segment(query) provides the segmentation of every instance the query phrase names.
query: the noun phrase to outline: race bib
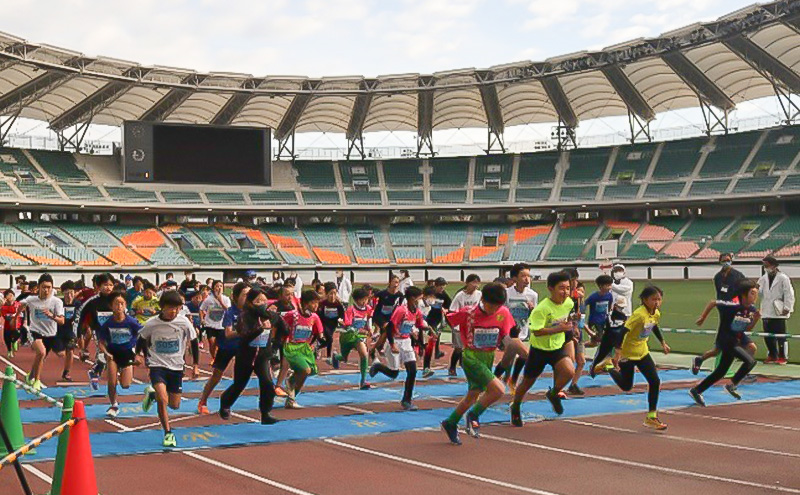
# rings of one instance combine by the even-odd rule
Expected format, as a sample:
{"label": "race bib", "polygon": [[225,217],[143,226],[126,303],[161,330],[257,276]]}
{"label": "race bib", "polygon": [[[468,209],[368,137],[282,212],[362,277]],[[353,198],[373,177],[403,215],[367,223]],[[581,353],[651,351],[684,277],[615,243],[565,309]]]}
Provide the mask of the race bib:
{"label": "race bib", "polygon": [[441,309],[443,305],[444,301],[445,300],[437,299],[436,299],[431,306],[431,308],[436,309]]}
{"label": "race bib", "polygon": [[112,314],[112,312],[99,312],[98,310],[97,315],[98,325],[102,326],[111,318]]}
{"label": "race bib", "polygon": [[400,333],[399,331],[400,336],[406,337],[410,336],[414,327],[414,323],[410,321],[403,321],[400,327]]}
{"label": "race bib", "polygon": [[48,318],[45,313],[44,310],[40,309],[35,309],[33,315],[34,313],[34,319],[39,320],[47,320]]}
{"label": "race bib", "polygon": [[476,349],[493,349],[497,346],[499,333],[499,328],[475,328],[473,336],[473,344]]}
{"label": "race bib", "polygon": [[338,318],[338,308],[334,307],[326,307],[324,310],[324,316],[328,319],[334,319]]}
{"label": "race bib", "polygon": [[656,326],[655,323],[646,323],[643,327],[641,332],[640,333],[639,338],[645,340],[643,339],[648,339],[651,334],[654,327]]}
{"label": "race bib", "polygon": [[530,314],[530,310],[524,302],[516,302],[510,309],[513,318],[516,322],[527,321]]}
{"label": "race bib", "polygon": [[381,309],[381,313],[386,316],[390,316],[392,313],[394,309],[394,307],[387,306],[383,306]]}
{"label": "race bib", "polygon": [[129,343],[131,339],[132,335],[130,329],[126,327],[119,328],[109,328],[110,336],[111,340],[111,344],[116,345],[124,345]]}
{"label": "race bib", "polygon": [[312,328],[309,326],[299,326],[299,325],[295,327],[294,336],[294,341],[306,341],[310,339],[312,334]]}
{"label": "race bib", "polygon": [[742,333],[746,331],[748,326],[751,324],[751,320],[748,318],[737,316],[736,315],[731,323],[731,328],[732,332],[737,333]]}
{"label": "race bib", "polygon": [[263,332],[250,343],[250,347],[264,348],[268,346],[269,340],[269,332]]}
{"label": "race bib", "polygon": [[608,301],[604,301],[596,303],[595,308],[597,313],[603,314],[604,313],[608,313],[609,304]]}
{"label": "race bib", "polygon": [[175,354],[179,353],[180,349],[180,342],[177,338],[173,340],[159,340],[155,341],[155,349],[156,353],[168,355],[169,354]]}
{"label": "race bib", "polygon": [[224,310],[218,309],[214,309],[209,312],[209,319],[213,321],[217,322],[221,321],[224,316]]}
{"label": "race bib", "polygon": [[360,330],[366,327],[367,321],[366,319],[361,318],[357,318],[352,321],[352,323],[351,327],[356,330]]}
{"label": "race bib", "polygon": [[64,315],[67,320],[72,319],[74,316],[75,312],[75,308],[73,307],[65,307],[64,310]]}

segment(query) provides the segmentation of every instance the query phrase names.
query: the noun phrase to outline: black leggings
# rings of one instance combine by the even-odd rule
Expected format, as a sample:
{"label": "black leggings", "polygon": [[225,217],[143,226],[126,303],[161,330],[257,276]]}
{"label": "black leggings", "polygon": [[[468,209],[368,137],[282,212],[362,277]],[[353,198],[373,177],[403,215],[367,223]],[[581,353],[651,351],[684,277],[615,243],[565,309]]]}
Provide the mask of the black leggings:
{"label": "black leggings", "polygon": [[12,344],[20,338],[20,332],[16,329],[5,328],[3,331],[3,336],[5,345],[7,350],[10,351],[12,348]]}
{"label": "black leggings", "polygon": [[618,335],[617,331],[609,329],[602,333],[602,336],[600,342],[593,359],[592,366],[595,366],[602,362],[605,358],[609,356],[615,347]]}
{"label": "black leggings", "polygon": [[[415,384],[417,369],[417,365],[416,361],[410,361],[405,364],[406,372],[406,376],[404,392],[402,400],[404,402],[411,402],[413,391]],[[375,370],[385,375],[390,378],[395,379],[399,374],[399,370],[393,370],[381,363],[378,363],[374,365]]]}
{"label": "black leggings", "polygon": [[335,327],[323,327],[323,337],[320,341],[320,348],[325,348],[326,352],[326,357],[330,358],[332,354],[332,348],[334,341]]}
{"label": "black leggings", "polygon": [[269,365],[270,357],[265,348],[250,347],[245,345],[238,350],[235,359],[233,383],[224,391],[220,398],[220,409],[230,409],[246,387],[252,373],[255,372],[259,382],[259,407],[262,417],[269,414],[273,406],[275,395],[275,388],[271,374],[271,369]]}
{"label": "black leggings", "polygon": [[732,379],[732,383],[736,385],[755,367],[756,361],[745,348],[738,345],[731,348],[722,348],[719,365],[694,388],[700,393],[702,393],[725,376],[733,363],[734,359],[742,360],[742,364],[735,374]]}
{"label": "black leggings", "polygon": [[[768,351],[768,356],[774,358],[785,358],[785,345],[786,339],[778,337],[766,337],[764,338]],[[766,318],[762,320],[763,322],[763,328],[765,333],[778,334],[786,334],[786,320],[784,319],[773,318],[767,319]]]}
{"label": "black leggings", "polygon": [[648,354],[639,360],[624,360],[619,363],[620,371],[612,370],[610,375],[616,384],[624,391],[631,391],[634,381],[634,368],[638,368],[647,381],[648,385],[648,404],[650,413],[656,411],[658,402],[661,382],[657,372],[656,365],[650,354]]}

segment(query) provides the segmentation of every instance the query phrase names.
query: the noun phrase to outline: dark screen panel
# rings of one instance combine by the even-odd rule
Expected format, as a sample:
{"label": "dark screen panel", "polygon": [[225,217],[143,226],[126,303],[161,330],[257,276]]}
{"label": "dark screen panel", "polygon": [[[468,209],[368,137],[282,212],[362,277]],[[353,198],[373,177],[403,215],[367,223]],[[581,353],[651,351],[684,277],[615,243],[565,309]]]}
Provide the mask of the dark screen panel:
{"label": "dark screen panel", "polygon": [[269,185],[268,131],[262,129],[227,127],[171,125],[154,125],[153,130],[154,165],[153,176],[155,182],[197,183],[210,184],[246,184]]}

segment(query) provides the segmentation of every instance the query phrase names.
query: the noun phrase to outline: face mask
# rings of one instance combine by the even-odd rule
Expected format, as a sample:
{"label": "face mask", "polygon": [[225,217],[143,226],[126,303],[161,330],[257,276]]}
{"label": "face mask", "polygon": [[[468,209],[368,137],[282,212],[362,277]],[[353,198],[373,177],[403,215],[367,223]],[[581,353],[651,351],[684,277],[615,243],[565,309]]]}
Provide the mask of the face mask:
{"label": "face mask", "polygon": [[767,270],[765,271],[770,274],[775,274],[777,272],[777,268],[773,267],[765,269]]}
{"label": "face mask", "polygon": [[732,261],[724,261],[720,264],[724,267],[731,267],[732,265]]}
{"label": "face mask", "polygon": [[624,272],[619,271],[617,272],[612,273],[612,276],[615,281],[621,281],[624,276]]}

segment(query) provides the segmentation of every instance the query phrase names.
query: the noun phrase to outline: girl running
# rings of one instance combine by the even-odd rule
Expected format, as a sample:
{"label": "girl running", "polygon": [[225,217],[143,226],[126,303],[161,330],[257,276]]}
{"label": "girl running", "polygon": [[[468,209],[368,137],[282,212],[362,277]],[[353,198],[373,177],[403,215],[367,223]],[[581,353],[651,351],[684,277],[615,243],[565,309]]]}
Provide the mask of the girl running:
{"label": "girl running", "polygon": [[121,292],[114,292],[111,297],[112,317],[103,324],[97,331],[98,344],[101,350],[106,357],[108,376],[107,388],[110,406],[106,414],[111,418],[115,418],[119,412],[119,405],[117,401],[117,383],[124,389],[128,389],[133,379],[133,366],[142,364],[142,358],[135,353],[136,342],[142,327],[135,318],[127,314],[127,309],[125,293]]}
{"label": "girl running", "polygon": [[20,303],[15,300],[14,290],[8,289],[4,293],[4,299],[2,307],[0,309],[0,314],[3,320],[3,335],[8,357],[12,359],[18,349],[19,345],[21,319],[17,315]]}
{"label": "girl running", "polygon": [[747,280],[738,283],[735,293],[737,297],[730,301],[717,300],[717,306],[720,316],[720,320],[716,347],[721,353],[719,364],[707,377],[689,391],[690,395],[698,405],[705,407],[705,402],[701,394],[725,376],[735,359],[741,360],[742,364],[732,379],[730,384],[725,385],[725,390],[735,398],[740,399],[741,397],[737,390],[738,385],[745,376],[752,371],[756,364],[749,347],[754,345],[746,332],[750,332],[756,325],[760,317],[755,305],[758,299],[759,289],[757,283]]}
{"label": "girl running", "polygon": [[328,282],[324,284],[326,294],[324,300],[320,302],[317,313],[321,320],[323,327],[324,335],[324,339],[320,342],[321,348],[325,348],[327,360],[332,360],[332,352],[334,337],[336,329],[343,320],[345,315],[345,310],[343,305],[338,296],[338,290],[336,284],[332,282]]}
{"label": "girl running", "polygon": [[657,407],[660,389],[660,379],[657,372],[656,365],[649,351],[648,341],[651,334],[655,334],[661,345],[665,354],[669,354],[670,348],[664,339],[658,326],[661,317],[660,308],[663,298],[663,291],[655,286],[648,286],[640,294],[641,305],[632,314],[626,323],[621,347],[617,349],[614,361],[616,367],[608,373],[617,385],[625,392],[632,390],[634,379],[634,369],[638,368],[647,381],[648,385],[648,402],[649,410],[644,422],[644,426],[658,430],[665,430],[668,426],[660,421],[657,414]]}
{"label": "girl running", "polygon": [[288,409],[300,409],[301,407],[296,401],[296,395],[299,394],[307,377],[318,373],[315,355],[310,343],[313,337],[319,338],[323,333],[322,323],[316,312],[321,298],[317,291],[307,290],[301,294],[301,309],[292,311],[283,316],[286,327],[287,338],[284,347],[284,357],[294,373],[287,381],[287,395],[286,402],[284,407]]}
{"label": "girl running", "polygon": [[223,294],[223,282],[220,280],[215,280],[211,286],[212,292],[202,303],[200,307],[200,313],[201,321],[209,343],[209,352],[214,359],[217,349],[217,338],[222,336],[224,329],[222,325],[222,321],[225,311],[232,305],[229,297]]}
{"label": "girl running", "polygon": [[453,444],[460,445],[457,425],[462,416],[467,412],[466,425],[468,434],[476,438],[479,436],[479,417],[489,407],[503,397],[505,390],[503,382],[492,373],[495,351],[502,343],[510,344],[512,330],[517,326],[508,308],[504,306],[506,299],[506,287],[496,283],[489,283],[482,290],[482,299],[478,306],[467,307],[447,315],[447,319],[451,326],[459,328],[464,346],[463,357],[463,365],[468,384],[468,392],[450,415],[441,425]]}
{"label": "girl running", "polygon": [[245,388],[254,370],[259,382],[259,408],[261,415],[261,424],[270,425],[279,421],[270,415],[276,395],[270,365],[270,359],[272,355],[272,339],[277,331],[284,323],[278,314],[267,310],[268,298],[260,289],[252,289],[245,295],[245,302],[234,328],[240,340],[234,367],[234,381],[223,393],[220,399],[220,417],[224,420],[230,419],[230,409]]}
{"label": "girl running", "polygon": [[369,293],[362,288],[357,288],[352,295],[354,304],[349,306],[345,312],[344,321],[345,331],[339,335],[341,354],[333,354],[333,367],[338,370],[340,361],[346,361],[350,352],[355,349],[359,356],[359,367],[361,376],[360,387],[363,390],[371,388],[370,384],[366,382],[366,378],[368,367],[368,354],[366,344],[366,340],[369,335],[371,326],[372,310],[368,305]]}

